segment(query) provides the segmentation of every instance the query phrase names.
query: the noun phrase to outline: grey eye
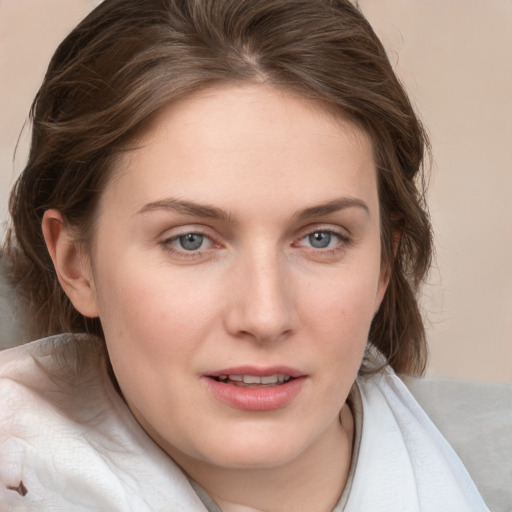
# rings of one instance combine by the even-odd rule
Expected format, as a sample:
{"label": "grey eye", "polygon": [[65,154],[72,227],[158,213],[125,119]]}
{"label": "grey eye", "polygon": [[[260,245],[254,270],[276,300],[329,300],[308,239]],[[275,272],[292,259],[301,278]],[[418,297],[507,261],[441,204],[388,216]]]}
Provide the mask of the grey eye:
{"label": "grey eye", "polygon": [[332,238],[330,233],[326,232],[319,231],[308,235],[308,240],[311,246],[315,248],[325,248],[329,246],[331,242],[331,238]]}
{"label": "grey eye", "polygon": [[187,251],[193,251],[199,249],[203,244],[205,236],[197,233],[188,233],[188,234],[180,236],[177,239],[181,248]]}

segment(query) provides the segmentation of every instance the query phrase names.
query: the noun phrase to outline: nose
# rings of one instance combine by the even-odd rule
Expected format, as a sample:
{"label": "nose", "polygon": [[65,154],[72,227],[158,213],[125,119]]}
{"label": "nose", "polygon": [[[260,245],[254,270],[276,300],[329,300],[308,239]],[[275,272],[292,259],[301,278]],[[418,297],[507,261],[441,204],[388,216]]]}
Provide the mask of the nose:
{"label": "nose", "polygon": [[261,254],[241,259],[231,276],[234,280],[230,280],[231,289],[228,293],[230,297],[226,318],[227,330],[235,337],[255,340],[259,342],[269,342],[281,340],[289,336],[296,327],[293,284],[285,263],[275,254]]}

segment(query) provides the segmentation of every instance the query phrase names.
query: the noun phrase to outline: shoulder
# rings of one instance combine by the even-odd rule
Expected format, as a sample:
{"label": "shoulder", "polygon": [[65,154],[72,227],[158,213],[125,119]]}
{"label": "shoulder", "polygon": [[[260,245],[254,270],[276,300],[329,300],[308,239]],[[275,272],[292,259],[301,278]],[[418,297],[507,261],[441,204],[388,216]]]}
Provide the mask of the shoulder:
{"label": "shoulder", "polygon": [[[31,388],[42,392],[47,386],[43,384],[47,381],[52,381],[59,378],[66,379],[73,374],[80,374],[80,362],[83,362],[83,357],[79,357],[79,353],[84,352],[78,348],[87,342],[85,336],[77,336],[69,334],[64,334],[46,338],[6,349],[0,351],[0,386],[15,385],[20,388]],[[93,351],[98,355],[98,346],[95,340],[90,345],[96,347]]]}
{"label": "shoulder", "polygon": [[493,511],[509,511],[512,504],[512,385],[508,384],[466,382],[457,380],[429,378],[420,379],[404,378],[405,384],[436,426],[454,449],[468,470],[485,500]]}
{"label": "shoulder", "polygon": [[71,426],[86,422],[89,416],[93,415],[93,402],[96,396],[104,396],[103,400],[109,398],[103,391],[107,385],[107,376],[104,370],[106,365],[99,341],[86,336],[64,334],[43,339],[0,351],[0,440],[0,445],[13,438],[28,439],[34,436],[39,436],[44,425],[58,427]]}
{"label": "shoulder", "polygon": [[[65,395],[75,395],[79,386],[91,376],[91,380],[101,375],[105,364],[102,346],[99,340],[83,335],[63,334],[46,338],[0,351],[0,400],[5,400],[14,394],[24,396],[27,400],[56,401],[64,399]],[[4,409],[2,414],[13,413],[12,409]],[[22,406],[20,401],[15,410]]]}
{"label": "shoulder", "polygon": [[61,335],[30,343],[0,352],[0,504],[11,510],[38,511],[42,502],[51,510],[122,510],[126,512],[149,512],[153,510],[204,510],[183,473],[140,427],[111,382],[107,369],[107,361],[101,342],[86,336]]}
{"label": "shoulder", "polygon": [[371,376],[357,378],[357,382],[362,404],[362,431],[358,466],[361,458],[360,497],[367,500],[368,479],[373,476],[372,486],[381,490],[376,493],[380,498],[399,492],[403,503],[418,506],[425,511],[449,510],[479,511],[488,510],[478,490],[463,463],[445,438],[407,388],[402,380],[388,367]]}

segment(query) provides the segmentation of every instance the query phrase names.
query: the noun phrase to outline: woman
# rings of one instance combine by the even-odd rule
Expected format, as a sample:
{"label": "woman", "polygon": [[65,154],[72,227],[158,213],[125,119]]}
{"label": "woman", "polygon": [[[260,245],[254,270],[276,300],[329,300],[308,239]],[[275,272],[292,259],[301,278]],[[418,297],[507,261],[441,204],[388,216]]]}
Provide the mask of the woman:
{"label": "woman", "polygon": [[488,510],[461,463],[394,373],[421,374],[425,365],[425,335],[415,296],[429,266],[431,251],[430,225],[419,188],[426,137],[378,39],[360,12],[346,0],[187,0],[105,0],[67,37],[57,50],[33,106],[33,136],[29,161],[10,198],[13,230],[6,247],[14,278],[32,303],[38,337],[58,335],[1,353],[2,391],[0,450],[0,501],[9,510],[206,510],[215,511]]}

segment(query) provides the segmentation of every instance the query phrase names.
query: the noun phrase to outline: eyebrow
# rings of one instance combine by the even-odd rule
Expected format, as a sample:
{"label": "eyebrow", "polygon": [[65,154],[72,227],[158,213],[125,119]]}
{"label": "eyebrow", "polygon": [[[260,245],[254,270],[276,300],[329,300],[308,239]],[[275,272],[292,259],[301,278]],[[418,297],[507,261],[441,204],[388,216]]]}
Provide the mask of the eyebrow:
{"label": "eyebrow", "polygon": [[170,198],[153,202],[146,204],[137,214],[143,214],[151,211],[160,210],[169,210],[188,215],[215,219],[224,220],[228,220],[232,217],[227,212],[219,208],[213,206],[200,204],[193,202],[186,201]]}
{"label": "eyebrow", "polygon": [[330,201],[326,203],[311,207],[309,207],[299,211],[296,215],[298,220],[304,220],[311,217],[322,216],[337,212],[338,211],[354,207],[362,209],[368,214],[370,214],[370,210],[365,202],[357,198],[349,197],[342,197]]}
{"label": "eyebrow", "polygon": [[[232,220],[232,215],[225,211],[217,207],[171,198],[157,201],[146,204],[142,209],[136,213],[141,214],[153,211],[164,210],[171,210],[175,212],[193,216],[208,218],[227,221]],[[295,214],[296,219],[300,221],[313,217],[327,215],[345,209],[354,207],[362,209],[368,214],[370,213],[369,209],[365,202],[357,198],[349,197],[341,197],[316,206],[306,208],[299,211]]]}

